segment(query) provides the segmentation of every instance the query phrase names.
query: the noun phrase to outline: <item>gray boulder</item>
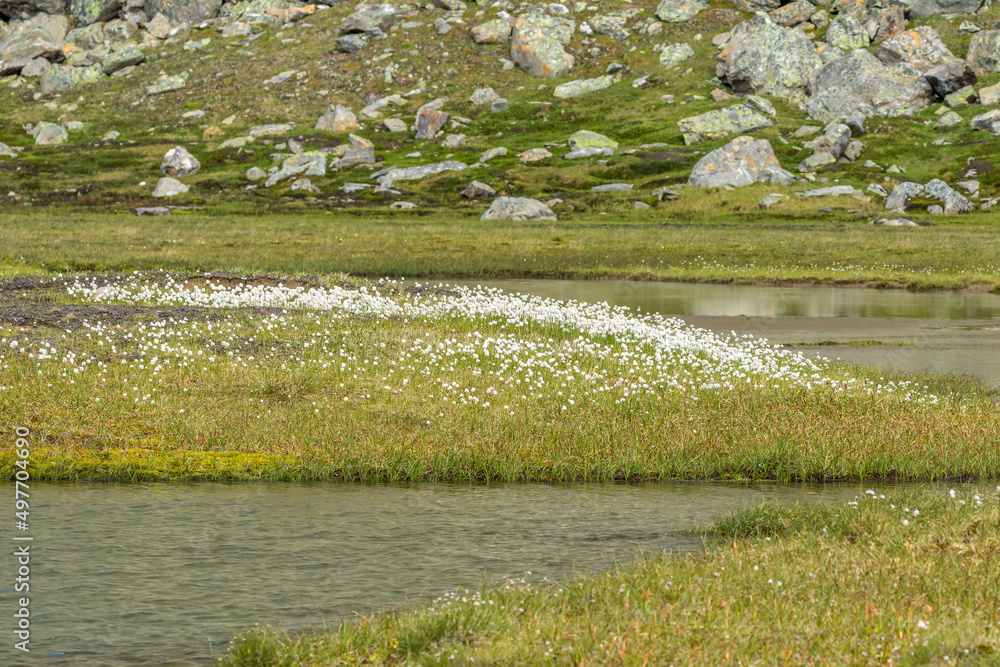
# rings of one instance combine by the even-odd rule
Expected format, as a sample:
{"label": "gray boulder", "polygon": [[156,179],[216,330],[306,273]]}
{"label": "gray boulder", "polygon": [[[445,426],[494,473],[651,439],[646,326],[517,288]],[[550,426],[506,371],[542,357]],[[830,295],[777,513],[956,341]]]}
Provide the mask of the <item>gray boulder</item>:
{"label": "gray boulder", "polygon": [[[223,0],[144,0],[143,9],[147,18],[151,19],[159,13],[164,15],[173,27],[185,24],[193,25],[218,16]],[[84,2],[91,2],[94,0],[80,0]]]}
{"label": "gray boulder", "polygon": [[909,13],[912,19],[918,19],[941,14],[975,14],[979,8],[983,4],[983,0],[913,0],[909,1],[905,4],[909,5]]}
{"label": "gray boulder", "polygon": [[774,23],[786,28],[792,28],[802,23],[809,21],[813,15],[817,10],[816,6],[806,0],[796,0],[768,13]]}
{"label": "gray boulder", "polygon": [[171,197],[188,192],[190,187],[171,177],[162,177],[159,180],[151,196],[160,198],[167,197]]}
{"label": "gray boulder", "polygon": [[338,37],[335,42],[339,51],[343,53],[355,53],[362,50],[367,44],[369,38],[362,34],[350,34]]}
{"label": "gray boulder", "polygon": [[621,42],[627,40],[630,34],[626,26],[626,18],[622,16],[597,15],[590,18],[587,22],[595,33],[605,36],[612,40]]}
{"label": "gray boulder", "polygon": [[768,141],[755,139],[749,136],[743,136],[735,139],[723,146],[705,155],[696,163],[688,180],[688,184],[697,187],[719,187],[724,186],[735,187],[760,182],[786,185],[795,182],[796,177],[781,167]]}
{"label": "gray boulder", "polygon": [[61,61],[64,57],[62,47],[68,28],[68,19],[64,16],[52,16],[40,14],[27,20],[15,20],[6,25],[0,22],[0,76],[18,73],[23,67],[36,58],[44,58],[50,61]]}
{"label": "gray boulder", "polygon": [[35,145],[51,145],[65,143],[68,139],[68,134],[65,128],[60,125],[43,121],[32,129],[31,133],[35,140]]}
{"label": "gray boulder", "polygon": [[660,51],[659,60],[661,65],[666,68],[671,68],[686,60],[694,55],[693,49],[686,43],[676,43],[663,46]]}
{"label": "gray boulder", "polygon": [[614,82],[612,76],[608,75],[602,75],[596,78],[571,81],[555,87],[552,94],[559,99],[564,99],[577,96],[583,94],[600,90],[610,87]]}
{"label": "gray boulder", "polygon": [[896,186],[885,201],[886,209],[906,208],[914,199],[921,198],[919,205],[926,206],[928,202],[936,200],[941,207],[944,213],[954,214],[971,212],[975,210],[975,205],[963,195],[949,186],[943,181],[939,179],[933,179],[925,185],[909,182],[902,183]]}
{"label": "gray boulder", "polygon": [[41,89],[44,94],[66,90],[105,79],[101,65],[95,64],[88,67],[76,67],[61,65],[54,65],[45,70],[41,78]]}
{"label": "gray boulder", "polygon": [[468,183],[461,193],[461,196],[468,199],[478,199],[492,197],[497,193],[490,185],[474,180]]}
{"label": "gray boulder", "polygon": [[813,44],[801,30],[783,28],[773,23],[767,14],[759,12],[750,20],[739,24],[733,29],[731,37],[718,56],[717,76],[732,87],[736,92],[775,96],[803,103],[809,91],[811,79],[822,64]]}
{"label": "gray boulder", "polygon": [[868,46],[870,39],[867,31],[861,22],[855,15],[849,13],[838,15],[830,24],[826,36],[826,42],[829,46],[841,49],[846,52],[860,48],[864,48]]}
{"label": "gray boulder", "polygon": [[389,187],[396,181],[407,181],[418,180],[447,171],[462,171],[469,167],[465,163],[454,161],[445,161],[437,163],[413,167],[401,168],[394,167],[374,173],[371,179],[377,179],[380,187],[385,188]]}
{"label": "gray boulder", "polygon": [[857,112],[867,117],[876,116],[890,117],[911,114],[928,106],[934,98],[932,89],[920,72],[909,64],[886,65],[865,50],[855,50],[843,58],[827,64],[820,70],[815,79],[814,94],[807,100],[806,109],[811,117],[828,121],[842,118]]}
{"label": "gray boulder", "polygon": [[272,187],[280,182],[293,176],[325,176],[327,167],[325,155],[315,152],[294,154],[284,159],[280,169],[269,176],[265,183],[265,187]]}
{"label": "gray boulder", "polygon": [[160,172],[167,176],[178,177],[182,177],[196,174],[200,168],[200,162],[189,152],[183,146],[176,146],[165,154],[160,166]]}
{"label": "gray boulder", "polygon": [[516,18],[512,30],[510,58],[521,69],[536,77],[559,78],[569,73],[575,62],[574,57],[565,51],[563,46],[568,43],[573,31],[573,24],[569,21],[539,14],[530,14]]}
{"label": "gray boulder", "polygon": [[171,92],[182,89],[186,86],[186,81],[188,76],[187,72],[176,75],[169,75],[162,73],[153,83],[146,87],[146,95],[151,96]]}
{"label": "gray boulder", "polygon": [[469,102],[478,106],[489,104],[501,98],[494,90],[492,87],[487,87],[476,89],[470,97]]}
{"label": "gray boulder", "polygon": [[926,71],[925,77],[929,84],[937,95],[943,98],[965,87],[975,85],[979,80],[969,65],[962,60],[957,60],[941,64]]}
{"label": "gray boulder", "polygon": [[126,67],[138,65],[145,60],[145,54],[137,47],[129,45],[108,55],[104,60],[102,70],[105,75],[110,75]]}
{"label": "gray boulder", "polygon": [[971,130],[985,130],[995,134],[1000,134],[1000,109],[995,109],[988,112],[975,116],[971,120]]}
{"label": "gray boulder", "polygon": [[1000,71],[1000,28],[989,31],[981,31],[975,34],[971,38],[966,59],[969,65],[978,76],[983,76]]}
{"label": "gray boulder", "polygon": [[835,160],[843,156],[852,138],[852,131],[850,127],[845,124],[837,123],[831,123],[824,128],[824,133],[819,137],[803,144],[804,147],[814,150],[815,153],[827,153],[832,155]]}
{"label": "gray boulder", "polygon": [[340,168],[357,164],[371,164],[375,163],[374,144],[366,139],[350,133],[348,140],[348,148],[337,162],[337,167]]}
{"label": "gray boulder", "polygon": [[684,23],[689,21],[695,17],[699,12],[707,8],[707,3],[702,0],[661,0],[654,14],[661,20],[670,23]]}
{"label": "gray boulder", "polygon": [[430,139],[435,137],[441,130],[450,118],[449,114],[441,110],[445,100],[442,98],[433,101],[420,107],[417,112],[416,117],[416,138]]}
{"label": "gray boulder", "polygon": [[66,0],[0,0],[0,13],[13,20],[19,20],[30,19],[37,15],[58,15],[66,13],[67,5]]}
{"label": "gray boulder", "polygon": [[354,113],[349,108],[342,105],[330,105],[324,113],[318,120],[314,129],[335,132],[341,132],[360,129],[360,126]]}
{"label": "gray boulder", "polygon": [[396,12],[392,4],[377,4],[359,5],[357,10],[341,21],[340,31],[343,35],[360,34],[370,38],[384,37],[391,29],[396,17]]}
{"label": "gray boulder", "polygon": [[498,197],[492,203],[488,210],[481,216],[481,220],[508,220],[515,221],[538,220],[547,220],[554,221],[558,219],[555,213],[546,205],[535,199],[512,197]]}
{"label": "gray boulder", "polygon": [[478,25],[472,28],[471,32],[474,42],[481,44],[486,44],[505,43],[510,41],[512,32],[512,22],[506,19],[498,18]]}
{"label": "gray boulder", "polygon": [[874,56],[888,65],[903,63],[909,64],[922,73],[926,72],[940,65],[959,62],[958,58],[949,51],[932,28],[921,26],[909,31],[903,32],[885,41],[874,50]]}
{"label": "gray boulder", "polygon": [[706,140],[721,139],[772,126],[772,121],[768,118],[755,111],[748,106],[740,104],[724,109],[713,110],[700,115],[684,119],[678,122],[685,144],[689,145]]}
{"label": "gray boulder", "polygon": [[121,0],[68,0],[67,5],[68,13],[76,18],[80,27],[96,23],[104,23],[116,17],[123,4]]}

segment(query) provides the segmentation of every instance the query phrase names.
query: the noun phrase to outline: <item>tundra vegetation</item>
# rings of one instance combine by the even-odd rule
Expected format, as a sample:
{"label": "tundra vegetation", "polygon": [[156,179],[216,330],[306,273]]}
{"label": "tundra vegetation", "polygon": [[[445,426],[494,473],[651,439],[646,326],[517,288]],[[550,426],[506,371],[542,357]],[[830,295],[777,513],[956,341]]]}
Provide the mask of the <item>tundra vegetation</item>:
{"label": "tundra vegetation", "polygon": [[[881,486],[845,506],[754,507],[715,522],[698,557],[656,557],[600,575],[538,587],[515,581],[444,597],[423,608],[361,619],[324,634],[252,629],[231,643],[231,665],[529,663],[603,664],[804,662],[834,657],[851,664],[997,664],[999,493],[981,481],[1000,477],[996,389],[959,378],[894,375],[805,358],[749,339],[719,336],[666,319],[598,305],[564,304],[485,291],[404,286],[381,277],[557,277],[999,290],[995,245],[1000,121],[1000,10],[978,0],[920,0],[910,3],[751,0],[518,3],[486,0],[383,4],[129,0],[0,1],[0,358],[0,401],[5,429],[27,424],[38,437],[36,476],[56,480],[622,481],[667,479],[850,480]],[[888,488],[898,480],[972,480],[979,485],[911,491]],[[12,475],[13,454],[3,452],[0,467]]]}

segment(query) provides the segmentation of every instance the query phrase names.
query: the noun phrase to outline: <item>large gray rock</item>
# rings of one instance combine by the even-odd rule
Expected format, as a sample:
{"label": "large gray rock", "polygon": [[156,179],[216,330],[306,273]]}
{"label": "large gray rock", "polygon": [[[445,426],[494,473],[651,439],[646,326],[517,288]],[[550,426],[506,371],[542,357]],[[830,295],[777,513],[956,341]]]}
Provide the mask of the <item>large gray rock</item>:
{"label": "large gray rock", "polygon": [[80,26],[106,22],[116,17],[123,4],[121,0],[69,0],[67,4],[68,13],[76,18]]}
{"label": "large gray rock", "polygon": [[685,144],[689,145],[706,140],[720,139],[772,126],[771,120],[745,105],[739,104],[728,108],[710,111],[700,115],[684,119],[678,122]]}
{"label": "large gray rock", "polygon": [[687,22],[694,18],[699,12],[707,8],[707,4],[702,0],[661,0],[655,12],[656,16],[661,20],[671,23],[682,23]]}
{"label": "large gray rock", "polygon": [[0,0],[0,14],[15,20],[29,19],[37,15],[57,15],[66,13],[67,5],[67,0]]}
{"label": "large gray rock", "polygon": [[876,116],[895,116],[911,114],[928,106],[935,99],[932,89],[920,72],[909,64],[886,65],[865,50],[855,50],[843,58],[827,64],[820,70],[815,79],[814,92],[807,102],[806,109],[812,118],[829,121],[844,118],[857,112],[867,117]]}
{"label": "large gray rock", "polygon": [[971,130],[985,130],[995,134],[1000,134],[1000,109],[995,109],[988,112],[974,116],[971,120]]}
{"label": "large gray rock", "polygon": [[264,186],[269,188],[293,176],[325,176],[327,167],[325,155],[315,152],[309,152],[300,154],[293,154],[284,160],[280,169],[269,176]]}
{"label": "large gray rock", "polygon": [[925,74],[925,78],[939,97],[943,98],[965,87],[975,85],[978,79],[973,71],[964,61],[958,60],[939,65],[928,70]]}
{"label": "large gray rock", "polygon": [[103,24],[97,23],[86,26],[78,27],[72,30],[66,35],[65,40],[81,49],[92,49],[105,45],[105,37]]}
{"label": "large gray rock", "polygon": [[798,102],[804,101],[810,89],[811,78],[822,64],[813,44],[800,29],[784,29],[771,21],[767,14],[759,12],[750,20],[739,24],[735,27],[729,40],[718,56],[717,75],[737,92],[776,96]]}
{"label": "large gray rock", "polygon": [[67,90],[85,84],[103,80],[104,76],[101,65],[95,64],[88,67],[75,67],[63,65],[55,65],[45,70],[41,78],[41,86],[43,94]]}
{"label": "large gray rock", "polygon": [[159,179],[152,196],[160,198],[167,197],[171,197],[188,192],[191,187],[171,177],[164,177]]}
{"label": "large gray rock", "polygon": [[372,164],[376,161],[374,153],[374,144],[368,140],[354,134],[350,134],[347,149],[337,162],[337,167],[340,168],[356,164]]}
{"label": "large gray rock", "polygon": [[768,13],[774,23],[786,28],[791,28],[810,20],[812,16],[817,10],[816,6],[806,0],[796,0]]}
{"label": "large gray rock", "polygon": [[360,126],[355,115],[349,108],[342,105],[330,105],[323,115],[319,119],[316,124],[314,129],[336,132],[341,132],[360,129]]}
{"label": "large gray rock", "polygon": [[537,200],[528,198],[508,197],[498,197],[492,203],[488,210],[481,216],[481,220],[509,220],[514,221],[537,220],[557,220],[557,216],[548,206]]}
{"label": "large gray rock", "polygon": [[447,171],[462,171],[469,167],[463,162],[453,161],[442,162],[419,166],[403,168],[390,168],[373,174],[371,179],[377,179],[380,187],[389,187],[396,181],[407,181],[418,180]]}
{"label": "large gray rock", "polygon": [[420,107],[417,112],[415,125],[416,127],[416,133],[415,138],[422,139],[431,139],[438,135],[438,134],[450,118],[451,115],[441,110],[445,100],[444,98],[439,98]]}
{"label": "large gray rock", "polygon": [[989,31],[981,31],[973,35],[970,42],[966,60],[975,73],[979,76],[983,76],[1000,71],[1000,30],[993,30]]}
{"label": "large gray rock", "polygon": [[143,7],[147,18],[151,19],[161,12],[168,20],[171,26],[178,26],[185,23],[192,25],[218,16],[223,0],[145,0]]}
{"label": "large gray rock", "polygon": [[975,14],[984,0],[911,0],[907,0],[906,4],[909,5],[909,15],[914,19],[943,14]]}
{"label": "large gray rock", "polygon": [[478,106],[490,104],[501,98],[492,87],[477,88],[470,97],[469,102]]}
{"label": "large gray rock", "polygon": [[383,37],[389,32],[395,21],[396,13],[393,6],[387,3],[378,5],[373,4],[359,5],[357,10],[345,18],[340,25],[341,34],[362,34],[368,37]]}
{"label": "large gray rock", "polygon": [[35,145],[51,145],[65,143],[68,139],[68,134],[65,129],[60,125],[43,121],[32,129],[31,133],[35,140]]}
{"label": "large gray rock", "polygon": [[920,199],[920,205],[926,206],[929,200],[937,200],[945,213],[953,214],[971,212],[975,210],[975,205],[960,193],[949,186],[943,181],[939,179],[934,179],[923,185],[918,183],[906,182],[897,185],[886,200],[885,205],[887,209],[905,208],[915,199]]}
{"label": "large gray rock", "polygon": [[469,199],[476,199],[492,197],[496,194],[495,189],[485,183],[475,180],[469,182],[463,191],[460,193],[462,197]]}
{"label": "large gray rock", "polygon": [[168,75],[163,73],[145,89],[146,95],[151,96],[171,92],[182,89],[186,86],[186,81],[188,77],[188,72],[184,72],[176,75]]}
{"label": "large gray rock", "polygon": [[614,82],[612,75],[601,75],[601,76],[589,79],[571,81],[555,87],[553,91],[553,95],[558,98],[563,99],[573,97],[607,88],[611,86]]}
{"label": "large gray rock", "polygon": [[566,20],[539,14],[529,14],[517,18],[513,24],[510,57],[514,64],[535,77],[558,78],[569,73],[575,62],[574,57],[565,51],[563,46],[568,43],[573,31],[573,23]]}
{"label": "large gray rock", "polygon": [[499,18],[493,20],[487,21],[472,28],[471,32],[474,42],[481,44],[486,44],[505,43],[510,41],[512,32],[512,22],[506,19]]}
{"label": "large gray rock", "polygon": [[160,166],[160,170],[164,175],[174,177],[182,177],[196,174],[200,168],[200,162],[185,148],[181,146],[176,146],[165,154]]}
{"label": "large gray rock", "polygon": [[847,13],[838,15],[830,24],[825,38],[828,45],[848,52],[855,49],[867,47],[870,41],[868,33],[861,21],[853,14]]}
{"label": "large gray rock", "polygon": [[760,182],[786,185],[794,182],[797,177],[781,167],[768,141],[755,139],[749,136],[743,136],[735,139],[725,145],[705,155],[696,163],[688,180],[688,184],[697,187],[719,187],[724,186],[735,187]]}
{"label": "large gray rock", "polygon": [[659,61],[662,66],[666,68],[670,68],[675,66],[686,60],[694,55],[693,49],[686,43],[673,43],[675,44],[663,45],[660,51]]}
{"label": "large gray rock", "polygon": [[64,16],[50,16],[43,13],[26,20],[16,20],[5,26],[0,22],[0,76],[18,73],[30,61],[40,57],[50,61],[61,61],[64,57],[62,49],[64,39],[68,30],[68,19]]}
{"label": "large gray rock", "polygon": [[623,16],[605,15],[600,15],[589,18],[587,23],[595,33],[605,36],[612,40],[621,42],[627,40],[630,34],[626,26],[627,19]]}
{"label": "large gray rock", "polygon": [[102,70],[105,75],[110,75],[127,67],[138,65],[145,60],[145,55],[138,47],[129,45],[108,55],[105,59],[102,65]]}
{"label": "large gray rock", "polygon": [[899,34],[885,41],[874,50],[874,55],[883,62],[889,65],[907,63],[922,73],[926,72],[937,66],[948,63],[954,63],[960,60],[949,51],[932,28],[922,26]]}

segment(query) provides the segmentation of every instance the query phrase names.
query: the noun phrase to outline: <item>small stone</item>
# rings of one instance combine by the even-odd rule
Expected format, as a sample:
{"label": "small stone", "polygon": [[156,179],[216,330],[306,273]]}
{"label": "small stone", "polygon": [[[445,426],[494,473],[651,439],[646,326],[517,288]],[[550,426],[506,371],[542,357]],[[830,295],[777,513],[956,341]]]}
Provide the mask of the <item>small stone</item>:
{"label": "small stone", "polygon": [[465,143],[467,138],[465,134],[447,134],[442,143],[442,147],[452,149],[460,147]]}
{"label": "small stone", "polygon": [[491,86],[490,87],[476,89],[470,97],[469,102],[477,106],[491,104],[495,101],[500,99],[500,97]]}
{"label": "small stone", "polygon": [[544,148],[534,148],[523,152],[518,155],[522,164],[526,164],[540,161],[552,157],[552,153]]}
{"label": "small stone", "polygon": [[551,209],[541,202],[535,199],[511,197],[497,197],[486,212],[482,215],[481,220],[511,220],[515,221],[536,220],[557,220],[557,216]]}
{"label": "small stone", "polygon": [[174,177],[183,177],[197,174],[201,166],[199,161],[189,152],[183,146],[176,146],[165,154],[160,166],[160,170],[164,175]]}
{"label": "small stone", "polygon": [[267,176],[266,172],[258,167],[252,167],[246,171],[245,176],[247,180],[252,182],[260,180]]}
{"label": "small stone", "polygon": [[633,208],[636,210],[650,210],[652,206],[641,201],[633,201]]}
{"label": "small stone", "polygon": [[491,103],[491,112],[497,113],[498,112],[503,112],[508,110],[508,102],[505,98],[501,98],[496,100]]}
{"label": "small stone", "polygon": [[768,210],[769,208],[783,199],[787,198],[787,196],[782,194],[774,193],[762,198],[758,203],[757,208],[761,210]]}
{"label": "small stone", "polygon": [[603,184],[589,188],[591,192],[599,193],[602,192],[614,192],[631,191],[634,185],[630,183],[612,183],[608,184]]}
{"label": "small stone", "polygon": [[871,224],[875,226],[894,227],[917,227],[920,225],[910,220],[901,218],[887,219],[883,218],[876,220]]}
{"label": "small stone", "polygon": [[340,105],[331,105],[319,119],[315,125],[315,129],[336,132],[354,131],[361,128],[356,116],[348,107]]}
{"label": "small stone", "polygon": [[941,116],[934,126],[936,129],[953,127],[962,123],[963,119],[959,114],[954,111],[949,110]]}
{"label": "small stone", "polygon": [[138,207],[133,210],[134,214],[138,216],[169,216],[171,213],[169,209],[165,207],[161,207]]}
{"label": "small stone", "polygon": [[470,199],[476,199],[493,197],[496,193],[496,192],[490,185],[474,180],[468,183],[461,193],[461,196]]}
{"label": "small stone", "polygon": [[395,118],[384,119],[383,123],[384,127],[390,131],[390,132],[399,133],[408,131],[408,125],[400,119]]}

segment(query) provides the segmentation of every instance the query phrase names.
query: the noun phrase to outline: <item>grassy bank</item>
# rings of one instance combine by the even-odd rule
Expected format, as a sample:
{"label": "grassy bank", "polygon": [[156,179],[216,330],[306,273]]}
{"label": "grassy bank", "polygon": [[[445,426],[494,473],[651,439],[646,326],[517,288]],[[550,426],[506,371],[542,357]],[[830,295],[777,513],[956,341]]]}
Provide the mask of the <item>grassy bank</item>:
{"label": "grassy bank", "polygon": [[234,640],[224,664],[233,667],[344,664],[497,664],[637,665],[648,664],[798,664],[907,665],[930,664],[997,665],[1000,648],[1000,516],[998,492],[967,488],[950,495],[944,491],[866,495],[847,505],[756,506],[722,518],[707,532],[710,540],[703,555],[696,557],[657,556],[604,574],[539,586],[513,581],[471,593],[447,595],[425,608],[359,619],[330,632],[289,636],[270,628],[253,628]]}
{"label": "grassy bank", "polygon": [[[221,280],[215,283],[154,277],[91,277],[73,285],[44,281],[9,283],[2,296],[6,319],[23,323],[0,328],[0,404],[6,429],[27,425],[32,431],[37,478],[119,480],[201,479],[216,480],[295,479],[506,481],[547,480],[763,479],[791,480],[929,479],[1000,476],[1000,417],[991,388],[955,379],[903,377],[821,363],[750,340],[720,337],[670,320],[603,306],[563,306],[554,302],[471,291],[445,293],[354,281],[278,285]],[[4,474],[13,474],[10,452],[0,462]]]}
{"label": "grassy bank", "polygon": [[[928,228],[879,229],[843,210],[818,219],[814,212],[728,214],[715,210],[709,198],[682,210],[635,212],[624,207],[612,217],[593,213],[552,222],[481,223],[475,211],[428,216],[305,212],[295,214],[250,216],[181,211],[168,218],[141,218],[128,214],[65,214],[39,210],[0,218],[0,274],[21,275],[86,270],[156,269],[291,274],[328,274],[342,271],[368,277],[456,278],[463,277],[567,277],[734,283],[799,283],[852,284],[920,289],[1000,288],[1000,269],[994,248],[997,225],[980,220],[972,225],[953,217]],[[728,196],[757,200],[766,190],[748,188]]]}

